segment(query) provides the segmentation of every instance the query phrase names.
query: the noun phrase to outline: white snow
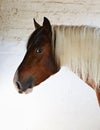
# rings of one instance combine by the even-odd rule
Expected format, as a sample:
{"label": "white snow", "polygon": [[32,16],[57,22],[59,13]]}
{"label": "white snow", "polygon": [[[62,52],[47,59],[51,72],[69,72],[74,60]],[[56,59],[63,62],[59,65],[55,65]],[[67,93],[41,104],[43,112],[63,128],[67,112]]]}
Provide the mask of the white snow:
{"label": "white snow", "polygon": [[96,97],[95,92],[76,76],[65,67],[62,67],[60,71],[56,74],[50,77],[49,79],[42,83],[38,86],[34,88],[32,93],[26,95],[24,94],[19,94],[16,90],[13,84],[13,76],[25,53],[25,45],[23,42],[19,44],[17,43],[0,43],[0,130],[100,130],[100,110]]}

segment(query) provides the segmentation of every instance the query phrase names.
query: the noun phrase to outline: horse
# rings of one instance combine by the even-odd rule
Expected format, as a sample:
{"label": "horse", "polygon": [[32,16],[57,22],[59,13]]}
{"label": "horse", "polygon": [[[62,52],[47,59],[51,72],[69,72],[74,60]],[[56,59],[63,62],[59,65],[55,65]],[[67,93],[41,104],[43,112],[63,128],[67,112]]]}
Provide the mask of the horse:
{"label": "horse", "polygon": [[48,18],[44,17],[43,25],[41,25],[34,19],[33,18],[35,29],[30,36],[28,40],[26,48],[27,50],[25,55],[21,63],[15,73],[14,78],[14,83],[19,93],[26,93],[26,94],[32,91],[32,88],[38,85],[52,75],[56,73],[60,70],[61,66],[66,66],[79,77],[92,88],[96,91],[97,99],[100,106],[100,50],[100,29],[99,27],[87,26],[89,25],[79,26],[51,25],[50,20],[49,22]]}

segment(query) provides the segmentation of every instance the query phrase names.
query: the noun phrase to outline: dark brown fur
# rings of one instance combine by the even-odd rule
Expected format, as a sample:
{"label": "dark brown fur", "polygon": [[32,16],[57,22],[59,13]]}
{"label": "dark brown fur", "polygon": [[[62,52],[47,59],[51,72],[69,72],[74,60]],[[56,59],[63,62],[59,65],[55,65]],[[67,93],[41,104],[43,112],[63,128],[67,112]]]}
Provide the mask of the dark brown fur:
{"label": "dark brown fur", "polygon": [[52,35],[51,26],[49,22],[45,17],[44,19],[43,26],[40,26],[34,19],[34,24],[36,29],[31,35],[28,41],[27,47],[27,51],[25,56],[22,62],[18,68],[17,71],[17,75],[18,79],[14,79],[14,81],[20,91],[19,91],[20,93],[24,92],[29,88],[31,88],[39,84],[53,74],[55,74],[59,69],[59,67],[56,62],[53,51],[52,50]]}

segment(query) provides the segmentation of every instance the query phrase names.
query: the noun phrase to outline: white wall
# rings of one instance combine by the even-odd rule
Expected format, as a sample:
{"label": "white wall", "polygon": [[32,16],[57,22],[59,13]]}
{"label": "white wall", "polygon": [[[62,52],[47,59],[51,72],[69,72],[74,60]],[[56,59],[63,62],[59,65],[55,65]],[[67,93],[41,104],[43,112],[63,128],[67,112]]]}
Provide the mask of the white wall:
{"label": "white wall", "polygon": [[41,24],[44,16],[45,16],[49,18],[52,24],[63,24],[68,25],[70,24],[79,25],[83,24],[94,25],[100,26],[100,0],[63,0],[65,1],[59,0],[0,0],[0,39],[2,42],[5,41],[13,41],[18,42],[26,40],[30,33],[32,32],[33,28],[33,20],[32,22],[33,17],[37,19]]}

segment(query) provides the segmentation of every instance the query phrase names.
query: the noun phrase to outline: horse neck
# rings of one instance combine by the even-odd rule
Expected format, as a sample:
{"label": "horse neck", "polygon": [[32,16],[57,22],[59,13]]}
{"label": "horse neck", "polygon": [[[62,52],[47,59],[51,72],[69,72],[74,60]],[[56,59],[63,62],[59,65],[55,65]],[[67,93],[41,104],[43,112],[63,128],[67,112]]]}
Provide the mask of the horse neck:
{"label": "horse neck", "polygon": [[94,80],[96,86],[100,85],[100,80],[99,82],[100,74],[100,66],[99,68],[100,62],[100,58],[99,60],[100,52],[100,29],[98,28],[86,26],[53,26],[53,47],[54,48],[57,59],[59,59],[60,65],[63,66],[67,66],[70,70],[74,72],[86,82],[88,78],[92,80]]}

